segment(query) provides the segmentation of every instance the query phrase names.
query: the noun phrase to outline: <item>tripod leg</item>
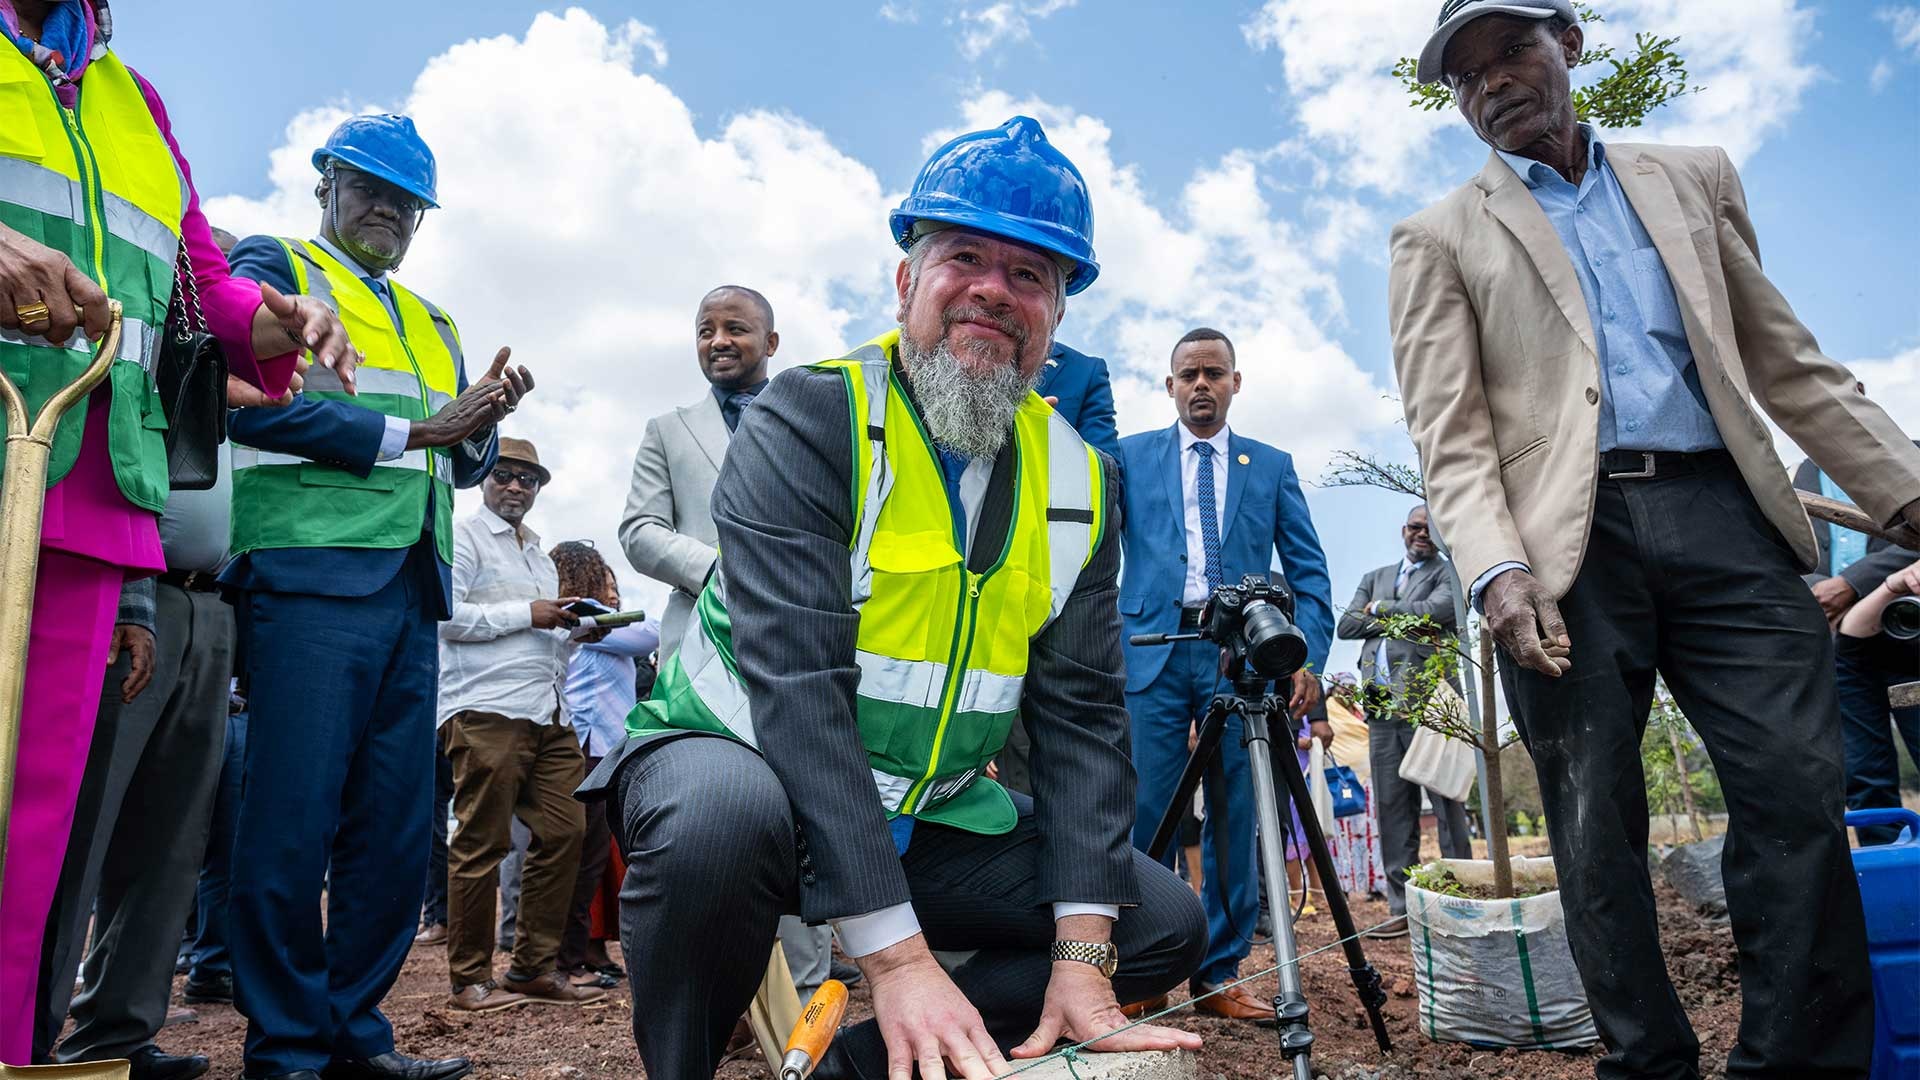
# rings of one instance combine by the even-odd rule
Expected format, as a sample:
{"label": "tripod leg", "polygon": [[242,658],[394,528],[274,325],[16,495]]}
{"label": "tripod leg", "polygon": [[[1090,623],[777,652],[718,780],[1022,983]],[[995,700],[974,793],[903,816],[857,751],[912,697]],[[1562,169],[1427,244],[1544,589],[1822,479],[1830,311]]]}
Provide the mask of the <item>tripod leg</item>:
{"label": "tripod leg", "polygon": [[[1290,755],[1283,755],[1286,759],[1274,769],[1275,801],[1283,807],[1289,800],[1297,810],[1308,848],[1321,879],[1327,904],[1340,937],[1359,999],[1365,1008],[1378,1045],[1383,1053],[1392,1050],[1381,1009],[1387,999],[1380,977],[1365,956],[1344,892],[1339,886],[1337,873],[1303,776]],[[1284,703],[1276,703],[1275,710],[1280,716],[1286,716]]]}
{"label": "tripod leg", "polygon": [[[1290,910],[1286,905],[1287,883],[1280,814],[1279,783],[1276,777],[1265,710],[1256,704],[1242,709],[1257,813],[1258,837],[1263,863],[1262,870],[1274,908],[1272,941],[1279,967],[1275,1006],[1283,1055],[1290,1063],[1296,1080],[1312,1080],[1311,1049],[1314,1039],[1308,1024],[1309,1007],[1303,991]],[[1283,771],[1297,772],[1289,759]]]}
{"label": "tripod leg", "polygon": [[1196,746],[1185,766],[1174,796],[1165,810],[1147,852],[1149,857],[1157,861],[1164,861],[1164,855],[1178,834],[1181,823],[1210,761],[1214,759],[1225,732],[1226,718],[1224,711],[1210,707],[1200,724]]}

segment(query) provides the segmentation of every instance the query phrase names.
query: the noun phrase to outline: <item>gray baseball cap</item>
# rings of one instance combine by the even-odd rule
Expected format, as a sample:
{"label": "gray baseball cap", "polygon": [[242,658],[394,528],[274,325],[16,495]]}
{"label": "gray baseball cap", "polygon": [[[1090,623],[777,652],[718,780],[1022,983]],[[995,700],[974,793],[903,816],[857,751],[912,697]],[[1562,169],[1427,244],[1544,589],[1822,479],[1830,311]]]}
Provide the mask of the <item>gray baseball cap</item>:
{"label": "gray baseball cap", "polygon": [[1458,30],[1476,18],[1491,14],[1503,14],[1527,18],[1544,19],[1557,15],[1572,21],[1578,21],[1569,0],[1444,0],[1434,29],[1420,55],[1416,74],[1418,82],[1425,84],[1438,80],[1442,74],[1442,63],[1447,45]]}

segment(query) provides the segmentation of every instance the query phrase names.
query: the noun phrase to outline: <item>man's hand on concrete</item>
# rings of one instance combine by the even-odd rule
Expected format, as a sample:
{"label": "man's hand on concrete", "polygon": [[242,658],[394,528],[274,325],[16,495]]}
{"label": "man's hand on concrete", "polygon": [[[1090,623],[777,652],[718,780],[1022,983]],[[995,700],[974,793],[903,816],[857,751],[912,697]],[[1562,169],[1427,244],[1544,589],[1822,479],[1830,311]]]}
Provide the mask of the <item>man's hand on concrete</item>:
{"label": "man's hand on concrete", "polygon": [[916,1067],[922,1080],[947,1080],[947,1063],[965,1080],[983,1080],[1006,1072],[1009,1066],[985,1028],[981,1016],[929,952],[922,935],[916,935],[880,951],[857,959],[871,986],[875,1018],[888,1052],[888,1080],[909,1080]]}
{"label": "man's hand on concrete", "polygon": [[[1055,961],[1046,993],[1041,1018],[1033,1035],[1011,1051],[1015,1059],[1033,1059],[1051,1052],[1056,1042],[1063,1038],[1077,1044],[1126,1027],[1130,1023],[1118,1004],[1110,981],[1093,966],[1076,961]],[[1203,1042],[1199,1034],[1153,1025],[1141,1025],[1092,1043],[1090,1050],[1105,1052],[1199,1049]]]}
{"label": "man's hand on concrete", "polygon": [[1833,576],[1815,583],[1811,587],[1813,595],[1820,605],[1830,624],[1838,621],[1859,597],[1852,585],[1841,577]]}
{"label": "man's hand on concrete", "polygon": [[564,609],[567,605],[577,602],[578,598],[561,598],[556,600],[539,599],[531,602],[532,626],[536,629],[558,629],[579,626],[579,617]]}
{"label": "man's hand on concrete", "polygon": [[1557,678],[1571,668],[1570,641],[1564,620],[1551,593],[1528,571],[1516,568],[1501,573],[1487,585],[1484,596],[1484,611],[1496,640],[1524,667]]}

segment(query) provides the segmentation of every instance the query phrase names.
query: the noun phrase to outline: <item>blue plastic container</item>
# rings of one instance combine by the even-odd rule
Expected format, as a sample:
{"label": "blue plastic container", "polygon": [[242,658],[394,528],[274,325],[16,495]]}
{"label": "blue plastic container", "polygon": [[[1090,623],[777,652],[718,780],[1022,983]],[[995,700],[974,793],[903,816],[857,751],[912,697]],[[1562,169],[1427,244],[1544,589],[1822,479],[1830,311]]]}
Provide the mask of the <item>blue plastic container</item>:
{"label": "blue plastic container", "polygon": [[1848,826],[1892,824],[1907,826],[1898,843],[1855,849],[1853,857],[1866,914],[1875,997],[1876,1035],[1871,1080],[1920,1080],[1920,814],[1903,808],[1848,811],[1844,818]]}

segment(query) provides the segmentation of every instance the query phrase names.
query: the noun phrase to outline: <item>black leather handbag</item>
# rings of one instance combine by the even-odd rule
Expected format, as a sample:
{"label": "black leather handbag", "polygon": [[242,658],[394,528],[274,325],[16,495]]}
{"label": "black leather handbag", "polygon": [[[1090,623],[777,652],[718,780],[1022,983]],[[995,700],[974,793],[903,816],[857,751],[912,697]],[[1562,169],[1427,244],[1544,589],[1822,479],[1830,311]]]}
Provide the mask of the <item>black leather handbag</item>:
{"label": "black leather handbag", "polygon": [[226,389],[228,365],[222,346],[207,330],[185,241],[181,242],[176,263],[176,283],[153,370],[168,427],[165,434],[170,488],[177,490],[206,490],[216,485],[221,445],[226,439]]}

